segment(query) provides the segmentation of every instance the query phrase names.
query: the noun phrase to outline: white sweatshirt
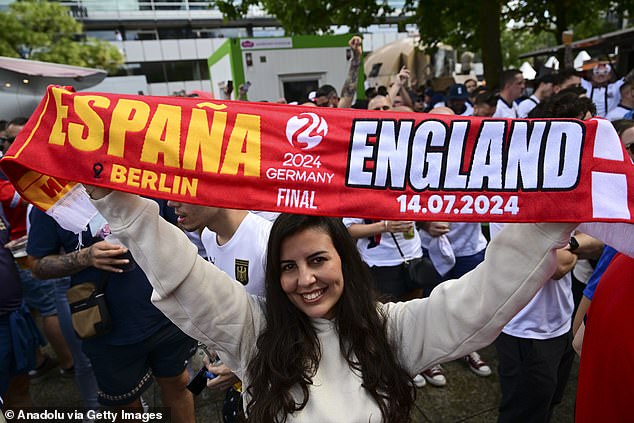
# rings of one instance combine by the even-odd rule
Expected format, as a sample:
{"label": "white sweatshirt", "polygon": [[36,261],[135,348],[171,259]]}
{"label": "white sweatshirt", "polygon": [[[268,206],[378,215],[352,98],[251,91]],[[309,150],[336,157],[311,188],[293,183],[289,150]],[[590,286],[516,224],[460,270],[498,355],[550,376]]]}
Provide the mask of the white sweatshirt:
{"label": "white sweatshirt", "polygon": [[[526,304],[555,271],[556,263],[554,249],[565,246],[576,224],[563,224],[526,224],[508,225],[489,246],[484,263],[458,280],[447,281],[437,287],[429,298],[376,306],[385,307],[388,318],[388,336],[396,342],[399,359],[411,376],[437,363],[453,360],[490,344],[509,320]],[[195,247],[179,229],[160,218],[156,202],[121,192],[113,192],[104,198],[93,202],[108,221],[113,232],[131,251],[137,263],[145,272],[154,288],[152,302],[188,335],[216,349],[223,361],[241,378],[246,389],[249,385],[246,369],[256,347],[256,338],[265,325],[264,300],[248,294],[243,285],[235,281],[198,255]],[[316,318],[313,323],[320,341],[322,356],[317,372],[309,389],[310,397],[305,409],[288,416],[288,423],[382,422],[379,407],[362,386],[361,376],[350,369],[340,350],[334,322]]]}

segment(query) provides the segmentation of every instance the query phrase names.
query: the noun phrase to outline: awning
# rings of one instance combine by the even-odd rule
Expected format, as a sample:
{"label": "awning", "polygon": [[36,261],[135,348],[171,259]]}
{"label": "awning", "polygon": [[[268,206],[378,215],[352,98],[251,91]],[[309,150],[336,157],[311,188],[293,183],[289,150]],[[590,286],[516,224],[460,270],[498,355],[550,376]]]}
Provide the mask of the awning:
{"label": "awning", "polygon": [[102,81],[107,76],[106,72],[102,70],[37,61],[5,57],[0,57],[0,70],[2,70],[2,83],[7,89],[6,83],[19,82],[25,85],[30,85],[36,87],[33,89],[41,89],[40,95],[43,95],[47,86],[51,84],[64,85],[71,85],[77,90],[85,89],[95,85]]}
{"label": "awning", "polygon": [[28,117],[33,111],[46,92],[46,88],[51,85],[73,86],[77,91],[87,89],[96,85],[105,79],[107,73],[102,70],[37,61],[5,57],[0,56],[0,118],[7,120],[20,116]]}

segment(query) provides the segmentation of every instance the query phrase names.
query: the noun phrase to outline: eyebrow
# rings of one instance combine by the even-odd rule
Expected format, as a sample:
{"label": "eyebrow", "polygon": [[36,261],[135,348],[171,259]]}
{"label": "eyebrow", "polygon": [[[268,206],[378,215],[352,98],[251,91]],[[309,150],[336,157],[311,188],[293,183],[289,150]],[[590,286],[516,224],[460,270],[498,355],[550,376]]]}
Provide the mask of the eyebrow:
{"label": "eyebrow", "polygon": [[[307,256],[307,259],[310,259],[317,256],[327,253],[326,249],[322,251],[318,251],[311,254]],[[295,260],[287,259],[280,259],[280,262],[281,264],[286,263],[290,263],[295,262]]]}

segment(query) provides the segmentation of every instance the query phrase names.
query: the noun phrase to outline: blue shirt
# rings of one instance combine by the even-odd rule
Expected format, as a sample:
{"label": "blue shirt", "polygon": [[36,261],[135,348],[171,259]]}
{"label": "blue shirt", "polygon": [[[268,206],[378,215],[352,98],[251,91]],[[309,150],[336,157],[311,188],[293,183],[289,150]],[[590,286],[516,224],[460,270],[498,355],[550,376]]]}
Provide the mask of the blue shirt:
{"label": "blue shirt", "polygon": [[602,276],[606,270],[612,260],[617,253],[617,250],[607,245],[606,245],[602,254],[595,268],[593,273],[588,281],[587,285],[583,292],[584,296],[591,300],[593,299],[594,293]]}
{"label": "blue shirt", "polygon": [[[90,342],[103,342],[110,345],[124,345],[140,342],[171,322],[150,302],[152,287],[141,269],[137,265],[134,270],[123,273],[117,273],[107,272],[107,282],[105,294],[113,325],[113,330],[107,334],[90,340]],[[27,249],[28,254],[37,258],[75,251],[80,243],[77,235],[60,227],[55,220],[43,212],[34,208],[30,215],[31,227],[29,234]],[[103,277],[104,271],[91,267],[71,275],[71,285],[90,281],[97,282]],[[104,239],[100,237],[94,237],[89,229],[82,233],[82,243],[85,248]],[[159,202],[163,209],[167,209],[164,202]]]}

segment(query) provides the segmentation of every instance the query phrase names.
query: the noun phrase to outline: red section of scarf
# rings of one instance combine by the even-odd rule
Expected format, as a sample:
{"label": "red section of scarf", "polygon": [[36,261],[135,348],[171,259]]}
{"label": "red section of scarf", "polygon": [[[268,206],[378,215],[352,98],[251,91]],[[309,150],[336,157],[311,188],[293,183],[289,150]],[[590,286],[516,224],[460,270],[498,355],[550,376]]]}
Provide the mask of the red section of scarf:
{"label": "red section of scarf", "polygon": [[133,96],[77,92],[61,87],[49,87],[46,95],[0,165],[23,196],[44,210],[57,203],[76,181],[149,196],[213,206],[350,217],[456,221],[631,221],[634,168],[614,131],[601,121],[488,119],[454,116],[302,107],[272,104],[170,97]]}

